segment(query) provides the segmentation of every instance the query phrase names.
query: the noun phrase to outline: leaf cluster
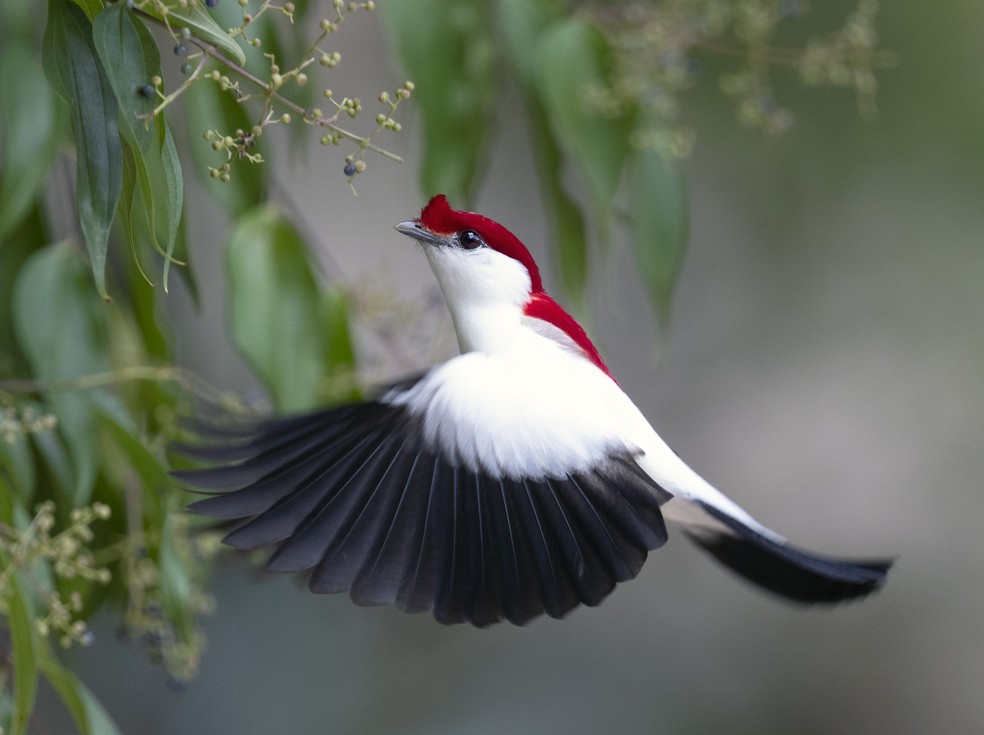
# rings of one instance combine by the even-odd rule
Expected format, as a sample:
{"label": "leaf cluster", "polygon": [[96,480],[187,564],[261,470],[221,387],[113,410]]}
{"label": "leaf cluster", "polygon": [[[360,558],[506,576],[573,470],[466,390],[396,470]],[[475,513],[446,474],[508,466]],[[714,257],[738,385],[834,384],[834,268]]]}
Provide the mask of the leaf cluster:
{"label": "leaf cluster", "polygon": [[[120,635],[141,647],[172,683],[195,676],[204,644],[197,619],[213,605],[204,587],[220,535],[180,512],[185,500],[167,472],[182,461],[168,450],[183,433],[180,417],[195,411],[247,413],[239,399],[218,392],[175,364],[175,344],[161,311],[173,265],[193,296],[197,288],[187,251],[184,173],[189,161],[236,226],[225,243],[231,339],[266,387],[277,410],[301,409],[356,393],[346,292],[329,285],[311,261],[308,244],[287,215],[265,202],[271,186],[258,139],[269,124],[287,125],[291,114],[352,151],[342,164],[364,172],[366,153],[390,155],[372,142],[377,134],[399,130],[393,114],[413,85],[379,96],[383,116],[361,137],[336,124],[361,112],[357,98],[327,99],[333,113],[324,116],[302,95],[304,68],[332,69],[341,57],[317,47],[348,15],[372,3],[338,6],[320,26],[309,2],[261,6],[276,11],[245,21],[248,5],[226,4],[231,34],[210,11],[213,2],[68,0],[11,0],[0,7],[0,620],[6,624],[11,650],[0,657],[0,732],[27,733],[41,677],[51,685],[83,733],[117,732],[105,709],[60,659],[63,646],[98,645],[86,623],[99,608],[118,616]],[[192,130],[213,131],[213,140],[182,141],[172,132],[181,113]],[[318,38],[299,59],[283,61],[303,32]],[[178,76],[172,91],[163,79]],[[291,24],[307,19],[306,32]],[[165,68],[168,53],[177,69]]]}
{"label": "leaf cluster", "polygon": [[466,204],[474,200],[495,133],[503,95],[518,87],[532,142],[536,175],[550,227],[552,254],[568,297],[582,306],[592,259],[605,252],[616,232],[624,232],[639,276],[659,322],[665,322],[687,235],[687,201],[679,165],[694,143],[694,132],[682,122],[686,91],[701,82],[703,68],[724,62],[719,89],[735,98],[739,121],[767,133],[785,132],[792,123],[792,112],[778,103],[771,74],[775,67],[795,69],[804,84],[830,83],[856,90],[862,110],[869,110],[875,89],[873,69],[888,62],[874,29],[876,0],[861,0],[840,29],[795,47],[777,47],[776,38],[784,27],[803,23],[807,5],[799,0],[639,0],[566,2],[562,0],[459,0],[391,0],[383,6],[395,48],[420,91],[416,100],[424,120],[423,188],[427,194],[441,193]]}

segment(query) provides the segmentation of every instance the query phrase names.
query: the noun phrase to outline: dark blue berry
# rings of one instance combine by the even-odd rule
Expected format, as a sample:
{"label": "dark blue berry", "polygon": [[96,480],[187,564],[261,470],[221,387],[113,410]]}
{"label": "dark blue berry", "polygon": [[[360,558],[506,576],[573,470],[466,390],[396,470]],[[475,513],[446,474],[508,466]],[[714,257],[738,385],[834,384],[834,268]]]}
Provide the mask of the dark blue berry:
{"label": "dark blue berry", "polygon": [[209,7],[213,7],[217,6],[218,2],[218,0],[206,0],[206,5]]}
{"label": "dark blue berry", "polygon": [[356,171],[356,166],[352,163],[347,163],[344,168],[344,173],[347,177],[351,177],[355,175]]}
{"label": "dark blue berry", "polygon": [[141,97],[148,98],[152,97],[154,93],[154,86],[150,84],[146,84],[142,86],[137,88],[137,92]]}
{"label": "dark blue berry", "polygon": [[190,74],[194,67],[190,62],[186,62],[181,65],[180,70],[182,74],[186,76]]}
{"label": "dark blue berry", "polygon": [[173,50],[174,54],[180,57],[186,56],[188,52],[187,45],[180,43],[175,46]]}

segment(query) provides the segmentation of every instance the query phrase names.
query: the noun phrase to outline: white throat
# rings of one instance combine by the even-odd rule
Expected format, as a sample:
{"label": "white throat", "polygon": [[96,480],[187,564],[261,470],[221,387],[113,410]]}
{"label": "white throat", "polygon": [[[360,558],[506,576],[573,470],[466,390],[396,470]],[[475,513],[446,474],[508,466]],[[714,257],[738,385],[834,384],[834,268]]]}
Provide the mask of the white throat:
{"label": "white throat", "polygon": [[512,259],[486,247],[479,251],[464,251],[443,247],[425,246],[424,252],[442,291],[451,316],[462,353],[477,351],[493,354],[508,352],[528,329],[523,322],[523,307],[529,298],[530,278],[524,266]]}

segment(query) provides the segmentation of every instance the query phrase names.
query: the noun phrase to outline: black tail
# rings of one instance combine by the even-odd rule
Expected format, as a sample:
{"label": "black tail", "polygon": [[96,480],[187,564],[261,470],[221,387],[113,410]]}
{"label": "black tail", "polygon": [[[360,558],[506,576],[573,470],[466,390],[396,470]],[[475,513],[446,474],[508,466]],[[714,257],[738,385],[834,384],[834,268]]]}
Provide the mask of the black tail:
{"label": "black tail", "polygon": [[850,560],[827,557],[771,540],[711,506],[701,503],[704,510],[725,526],[727,530],[687,529],[687,535],[698,545],[730,569],[750,581],[772,592],[791,600],[804,603],[834,603],[866,596],[880,587],[884,582],[894,561],[884,559]]}

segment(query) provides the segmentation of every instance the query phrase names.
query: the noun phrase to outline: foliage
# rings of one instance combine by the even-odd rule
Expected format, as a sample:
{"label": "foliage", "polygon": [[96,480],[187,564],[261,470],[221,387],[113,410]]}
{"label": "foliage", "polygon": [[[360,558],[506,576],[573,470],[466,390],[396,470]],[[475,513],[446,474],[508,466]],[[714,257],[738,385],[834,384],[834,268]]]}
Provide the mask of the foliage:
{"label": "foliage", "polygon": [[[297,409],[354,393],[345,293],[324,284],[310,262],[306,245],[286,216],[266,204],[263,141],[273,126],[315,131],[325,145],[341,147],[338,172],[352,181],[365,172],[369,155],[398,158],[375,144],[378,137],[401,129],[393,115],[414,85],[379,95],[380,113],[361,136],[342,123],[362,120],[359,98],[322,94],[327,113],[312,107],[308,92],[317,73],[330,74],[342,59],[327,41],[351,15],[371,10],[373,3],[335,3],[324,18],[316,17],[314,3],[232,3],[210,10],[217,3],[153,0],[122,2],[49,0],[43,26],[33,2],[19,0],[0,9],[0,123],[0,431],[0,604],[12,649],[0,692],[0,728],[13,734],[27,731],[39,676],[47,679],[83,732],[115,732],[111,719],[79,680],[59,662],[58,649],[94,643],[86,621],[101,606],[118,611],[121,635],[138,642],[174,683],[194,677],[204,644],[196,619],[213,605],[203,586],[219,536],[179,511],[183,502],[170,479],[168,448],[180,434],[178,416],[189,413],[189,400],[241,413],[243,406],[175,366],[171,335],[159,312],[173,266],[195,287],[184,236],[186,152],[181,152],[171,130],[174,114],[183,109],[202,135],[189,158],[219,202],[240,221],[228,242],[230,317],[234,341],[267,385],[279,409]],[[175,68],[162,68],[169,55]]]}
{"label": "foliage", "polygon": [[425,121],[422,181],[425,194],[445,193],[454,201],[472,202],[494,134],[496,111],[508,70],[523,99],[555,257],[568,298],[581,305],[587,281],[590,243],[609,245],[615,220],[627,220],[630,247],[658,318],[665,320],[686,238],[686,198],[678,163],[694,145],[694,130],[681,122],[685,91],[702,81],[705,62],[730,61],[718,80],[721,92],[735,99],[739,122],[772,135],[790,130],[794,114],[778,102],[771,74],[775,67],[793,69],[807,85],[829,84],[854,89],[863,115],[873,114],[876,83],[873,68],[891,63],[891,56],[878,49],[875,0],[861,0],[839,29],[789,48],[774,45],[785,26],[803,25],[807,6],[799,0],[584,0],[578,3],[561,0],[464,0],[450,4],[437,0],[390,0],[384,8],[396,49],[420,89],[417,101]]}
{"label": "foliage", "polygon": [[[367,122],[360,97],[339,94],[316,80],[334,75],[342,60],[332,41],[352,16],[374,10],[374,2],[170,0],[6,0],[0,7],[0,612],[6,622],[12,656],[0,656],[0,728],[9,733],[27,732],[40,677],[46,679],[84,733],[116,732],[108,713],[60,659],[61,648],[95,643],[86,621],[99,608],[116,612],[122,636],[136,640],[175,683],[194,677],[204,644],[196,619],[212,607],[205,585],[219,535],[185,515],[167,470],[183,461],[168,451],[182,433],[179,417],[200,410],[245,413],[245,406],[176,366],[170,330],[160,313],[174,271],[194,294],[197,286],[186,240],[185,171],[196,171],[210,195],[235,221],[226,241],[227,319],[232,342],[267,389],[276,411],[290,411],[358,395],[346,290],[323,280],[291,215],[268,202],[272,185],[265,166],[272,132],[312,133],[340,158],[338,171],[349,183],[398,158],[380,143],[401,130],[397,108],[412,97],[421,115],[424,150],[419,165],[425,194],[447,193],[458,206],[473,200],[485,170],[504,80],[510,75],[524,106],[557,266],[569,297],[580,303],[587,286],[591,245],[609,243],[621,221],[657,314],[666,315],[686,236],[686,197],[678,163],[694,140],[681,115],[685,89],[701,80],[696,61],[711,54],[738,60],[719,80],[723,92],[736,98],[739,120],[771,134],[788,129],[792,114],[777,104],[768,72],[776,64],[794,67],[805,82],[853,87],[867,113],[875,87],[872,68],[882,62],[873,25],[875,3],[863,0],[841,30],[806,42],[801,51],[772,46],[779,25],[799,19],[802,7],[788,0],[667,0],[657,3],[538,0],[388,0],[382,9],[394,51],[414,81],[376,95],[375,116]],[[178,113],[199,138],[184,144],[172,133]]]}

